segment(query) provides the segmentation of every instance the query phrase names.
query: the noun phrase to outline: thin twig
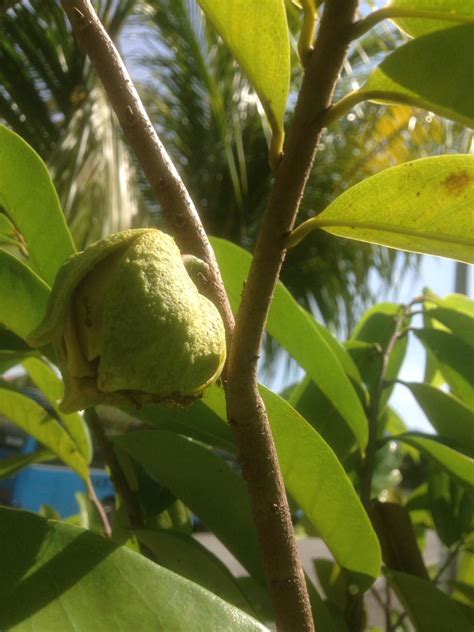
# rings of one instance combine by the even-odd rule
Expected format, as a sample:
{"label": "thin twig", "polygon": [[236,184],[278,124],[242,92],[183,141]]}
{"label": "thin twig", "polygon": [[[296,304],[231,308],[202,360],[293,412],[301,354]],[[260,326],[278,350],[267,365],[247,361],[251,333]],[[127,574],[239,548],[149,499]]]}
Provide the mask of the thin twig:
{"label": "thin twig", "polygon": [[391,624],[392,604],[392,594],[390,586],[387,580],[385,578],[385,593],[386,597],[385,602],[385,619],[386,631],[388,632]]}
{"label": "thin twig", "polygon": [[110,441],[105,432],[101,422],[95,410],[92,407],[85,412],[85,417],[94,437],[102,452],[106,463],[110,471],[113,484],[117,493],[122,499],[126,508],[129,521],[131,528],[139,529],[144,527],[142,512],[139,504],[133,492],[130,487],[118,460],[114,449]]}
{"label": "thin twig", "polygon": [[303,17],[303,21],[300,32],[298,43],[298,56],[303,66],[305,66],[309,60],[311,51],[313,47],[316,29],[317,16],[317,12],[315,0],[302,0]]}
{"label": "thin twig", "polygon": [[380,608],[385,612],[385,604],[382,598],[375,587],[372,585],[370,589],[370,592],[375,599]]}
{"label": "thin twig", "polygon": [[382,358],[382,367],[380,375],[371,398],[368,418],[369,424],[368,442],[366,449],[365,457],[362,468],[361,481],[361,500],[368,513],[371,514],[370,504],[372,484],[372,480],[375,464],[376,453],[378,448],[377,439],[378,419],[379,415],[380,403],[383,391],[386,386],[386,375],[391,355],[397,342],[407,331],[404,327],[404,322],[409,309],[405,306],[401,306],[399,315],[397,316],[394,332],[388,343]]}
{"label": "thin twig", "polygon": [[104,508],[98,498],[93,485],[91,479],[89,478],[86,484],[88,492],[88,496],[96,509],[102,524],[104,532],[106,537],[110,538],[112,534],[112,529],[106,513]]}
{"label": "thin twig", "polygon": [[441,580],[442,575],[445,571],[451,564],[455,558],[458,554],[464,543],[464,539],[462,537],[455,545],[451,551],[448,554],[444,562],[440,567],[435,575],[432,580],[433,583],[436,584]]}

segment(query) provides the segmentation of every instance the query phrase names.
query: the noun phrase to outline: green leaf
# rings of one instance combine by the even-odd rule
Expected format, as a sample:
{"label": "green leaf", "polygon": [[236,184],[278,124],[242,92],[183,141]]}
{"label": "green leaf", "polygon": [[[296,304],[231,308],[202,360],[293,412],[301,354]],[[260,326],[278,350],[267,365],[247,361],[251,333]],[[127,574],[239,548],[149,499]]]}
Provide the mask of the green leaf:
{"label": "green leaf", "polygon": [[467,315],[474,319],[474,301],[466,296],[461,294],[455,294],[457,293],[448,295],[443,298],[435,297],[429,299],[443,307],[446,307],[457,311]]}
{"label": "green leaf", "polygon": [[420,433],[407,433],[390,437],[391,440],[406,442],[419,450],[432,459],[450,474],[470,486],[474,486],[474,463],[473,459],[429,437]]}
{"label": "green leaf", "polygon": [[[434,355],[430,350],[425,348],[426,354],[425,367],[423,381],[436,387],[440,387],[445,384],[445,380],[439,369],[438,363]],[[438,321],[430,317],[428,313],[428,307],[433,304],[432,299],[438,298],[432,291],[425,287],[422,294],[427,295],[427,299],[423,304],[423,328],[433,328],[444,329],[443,325]]]}
{"label": "green leaf", "polygon": [[[287,490],[303,511],[310,522],[314,525],[340,565],[350,573],[352,582],[364,589],[378,576],[381,556],[378,541],[368,518],[344,469],[331,449],[313,428],[281,397],[262,386],[260,390],[267,409],[282,473]],[[205,395],[203,402],[209,404],[214,411],[223,415],[225,410],[225,403],[223,393],[214,388],[212,404]],[[221,401],[216,400],[219,394]]]}
{"label": "green leaf", "polygon": [[430,422],[440,435],[455,442],[460,450],[464,451],[471,456],[474,456],[474,412],[460,400],[455,397],[428,384],[401,382],[410,390]]}
{"label": "green leaf", "polygon": [[318,580],[321,585],[328,600],[342,609],[345,608],[347,600],[347,579],[341,571],[341,568],[331,560],[318,558],[314,560],[314,565]]}
{"label": "green leaf", "polygon": [[425,109],[470,127],[474,127],[474,91],[466,90],[466,86],[470,85],[474,71],[474,25],[467,24],[433,32],[410,41],[393,52],[374,70],[360,92],[360,96],[373,101],[387,103],[404,103]]}
{"label": "green leaf", "polygon": [[85,460],[70,437],[57,420],[50,416],[45,409],[31,399],[15,391],[0,387],[0,414],[23,429],[52,451],[66,464],[77,472],[86,482],[89,477],[89,471]]}
{"label": "green leaf", "polygon": [[284,0],[268,0],[257,2],[253,0],[198,0],[202,9],[247,75],[261,101],[270,123],[274,136],[272,155],[276,156],[280,153],[283,143],[283,127],[285,110],[290,84],[290,47],[285,5]]}
{"label": "green leaf", "polygon": [[48,364],[41,359],[32,357],[23,361],[23,366],[33,381],[44,394],[53,407],[63,426],[67,431],[88,464],[92,461],[93,450],[89,431],[85,421],[79,413],[65,414],[59,410],[58,402],[64,397],[64,385],[62,381]]}
{"label": "green leaf", "polygon": [[459,483],[457,479],[450,476],[444,471],[432,465],[428,470],[428,491],[429,507],[438,536],[445,546],[449,548],[473,530],[474,506],[474,490]]}
{"label": "green leaf", "polygon": [[[230,431],[225,419],[225,412],[223,417],[216,414],[201,401],[197,401],[191,408],[171,408],[165,405],[149,405],[137,410],[127,409],[131,415],[162,430],[167,430],[179,433],[199,441],[230,452],[235,452],[235,445]],[[207,397],[211,396],[210,392]]]}
{"label": "green leaf", "polygon": [[27,351],[22,352],[18,351],[8,351],[0,350],[0,375],[1,375],[16,365],[21,363],[24,359],[35,353],[34,351],[29,352]]}
{"label": "green leaf", "polygon": [[4,328],[0,323],[0,375],[7,371],[10,368],[20,363],[26,358],[32,355],[39,355],[39,352],[30,348],[25,341],[11,331]]}
{"label": "green leaf", "polygon": [[470,406],[474,406],[474,388],[473,384],[474,366],[474,348],[449,332],[427,328],[425,329],[413,329],[412,331],[425,347],[431,351],[438,361],[441,372],[455,395]]}
{"label": "green leaf", "polygon": [[115,438],[114,442],[123,450],[129,453],[143,467],[150,477],[162,484],[185,503],[222,542],[254,577],[263,583],[263,571],[261,566],[259,549],[250,513],[248,497],[243,480],[219,457],[206,447],[191,440],[171,432],[160,431],[139,431]]}
{"label": "green leaf", "polygon": [[[270,310],[267,326],[268,332],[293,356],[339,413],[356,438],[362,451],[366,446],[368,434],[368,422],[360,400],[350,380],[360,384],[361,378],[355,365],[349,355],[333,336],[306,311],[300,307],[283,284],[278,283]],[[243,249],[225,240],[214,238],[212,242],[233,310],[237,312],[241,293],[252,259],[251,255]]]}
{"label": "green leaf", "polygon": [[474,238],[471,227],[472,200],[474,195],[474,155],[446,155],[420,159],[390,168],[368,178],[350,188],[338,197],[319,215],[303,223],[289,236],[288,247],[294,246],[313,230],[319,228],[338,236],[399,249],[453,258],[461,261],[474,262]]}
{"label": "green leaf", "polygon": [[388,570],[385,573],[389,583],[396,593],[411,619],[417,632],[446,632],[450,630],[458,632],[472,632],[470,623],[456,603],[436,587],[433,583],[409,574]]}
{"label": "green leaf", "polygon": [[0,629],[21,631],[34,630],[73,632],[79,630],[129,632],[138,628],[145,632],[155,630],[189,631],[190,625],[196,630],[262,631],[266,628],[250,617],[199,586],[155,564],[125,547],[119,546],[89,531],[20,511],[0,508],[0,550],[2,561],[2,572],[0,576]]}
{"label": "green leaf", "polygon": [[[357,366],[370,393],[373,394],[379,383],[383,362],[383,356],[395,332],[398,318],[402,317],[400,305],[393,303],[381,303],[366,311],[353,333],[351,338],[345,345],[351,356]],[[385,380],[389,381],[397,378],[405,356],[408,341],[406,336],[397,340],[391,353],[385,376]],[[383,390],[379,407],[382,411],[390,396],[394,387],[388,387]]]}
{"label": "green leaf", "polygon": [[440,322],[446,327],[451,330],[453,334],[462,340],[468,345],[473,346],[474,317],[465,313],[465,312],[449,308],[441,303],[439,306],[425,310],[426,315],[431,318],[435,319]]}
{"label": "green leaf", "polygon": [[305,376],[301,382],[295,386],[288,398],[289,403],[305,418],[322,438],[328,443],[341,461],[352,451],[355,445],[355,439],[353,434],[338,411],[324,395],[309,376]]}
{"label": "green leaf", "polygon": [[22,235],[29,253],[29,263],[48,284],[52,285],[58,269],[67,257],[73,253],[75,249],[61,209],[60,203],[45,164],[32,148],[19,136],[4,126],[0,126],[0,204],[4,209],[9,218]]}
{"label": "green leaf", "polygon": [[200,585],[235,606],[253,615],[251,605],[240,588],[239,584],[224,564],[211,552],[192,537],[178,532],[168,531],[136,530],[135,533],[140,541],[152,552],[154,561],[163,567],[183,577]]}
{"label": "green leaf", "polygon": [[472,581],[474,574],[474,551],[464,550],[460,555],[458,561],[453,596],[461,601],[474,607],[474,587]]}
{"label": "green leaf", "polygon": [[14,456],[6,458],[0,460],[0,479],[9,477],[24,468],[32,464],[46,461],[54,459],[54,455],[48,450],[42,450],[29,454],[23,454],[19,456]]}
{"label": "green leaf", "polygon": [[470,17],[474,20],[474,2],[471,0],[391,0],[389,6],[393,8],[407,9],[415,11],[434,12],[441,14],[444,13],[449,14],[450,20],[423,18],[397,18],[393,20],[401,30],[411,36],[416,37],[433,31],[445,29],[453,26],[453,21],[457,16],[460,21]]}
{"label": "green leaf", "polygon": [[10,254],[0,249],[0,286],[2,290],[0,294],[0,323],[22,338],[26,337],[42,320],[47,306],[49,294],[49,288],[33,271]]}
{"label": "green leaf", "polygon": [[372,504],[372,520],[381,544],[384,562],[389,568],[409,573],[428,580],[429,578],[422,556],[417,543],[415,531],[408,510],[404,506],[391,502],[382,502],[375,500]]}

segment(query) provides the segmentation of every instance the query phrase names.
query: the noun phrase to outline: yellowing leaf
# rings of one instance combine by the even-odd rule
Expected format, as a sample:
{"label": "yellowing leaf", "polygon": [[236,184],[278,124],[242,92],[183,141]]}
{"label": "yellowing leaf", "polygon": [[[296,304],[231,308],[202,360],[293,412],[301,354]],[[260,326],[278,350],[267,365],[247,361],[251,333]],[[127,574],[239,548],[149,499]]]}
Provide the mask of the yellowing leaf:
{"label": "yellowing leaf", "polygon": [[283,122],[290,81],[290,47],[284,0],[198,0],[202,9],[245,72],[258,95],[269,120],[274,135],[273,144],[274,151],[280,153],[283,140]]}
{"label": "yellowing leaf", "polygon": [[294,231],[288,241],[289,248],[294,245],[315,228],[322,228],[332,234],[361,241],[384,245],[389,247],[453,258],[461,261],[474,262],[474,233],[473,229],[474,193],[474,155],[447,155],[413,161],[388,169],[357,184],[342,194],[320,215],[305,222]]}

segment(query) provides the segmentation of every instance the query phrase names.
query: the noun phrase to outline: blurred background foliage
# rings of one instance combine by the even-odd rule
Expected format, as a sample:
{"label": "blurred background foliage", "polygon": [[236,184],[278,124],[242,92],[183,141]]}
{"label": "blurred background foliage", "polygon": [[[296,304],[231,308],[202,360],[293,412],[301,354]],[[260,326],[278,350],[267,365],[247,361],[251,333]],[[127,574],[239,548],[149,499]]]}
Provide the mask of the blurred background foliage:
{"label": "blurred background foliage", "polygon": [[[213,30],[209,28],[195,0],[163,0],[158,3],[139,0],[101,0],[95,4],[108,31],[123,54],[153,122],[192,195],[208,232],[252,249],[271,182],[267,148],[269,130],[255,92]],[[73,37],[61,7],[55,0],[0,3],[0,117],[38,151],[49,167],[78,249],[105,235],[139,225],[160,225],[162,217],[147,183],[124,142],[115,117],[93,70]],[[401,162],[439,153],[468,151],[471,135],[462,127],[409,107],[368,105],[358,105],[346,118],[330,127],[322,137],[315,171],[305,194],[299,221],[318,213],[344,189],[371,174]],[[347,336],[367,306],[395,287],[402,274],[416,269],[417,257],[382,248],[344,241],[316,231],[289,255],[281,277],[299,302],[341,335]],[[338,88],[340,94],[361,84],[373,64],[404,41],[399,31],[385,23],[354,44]],[[301,18],[299,10],[288,1],[288,16],[293,38],[293,96],[301,80],[302,70],[296,56],[296,38]],[[295,102],[294,95],[289,101],[289,119]],[[275,348],[269,340],[268,351]]]}

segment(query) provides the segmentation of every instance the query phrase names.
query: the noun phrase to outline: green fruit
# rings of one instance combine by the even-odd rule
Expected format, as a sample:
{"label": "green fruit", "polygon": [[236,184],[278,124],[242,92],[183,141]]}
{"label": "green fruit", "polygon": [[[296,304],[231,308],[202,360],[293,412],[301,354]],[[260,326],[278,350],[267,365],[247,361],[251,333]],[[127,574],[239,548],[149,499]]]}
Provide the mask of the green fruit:
{"label": "green fruit", "polygon": [[201,274],[207,265],[195,257],[182,256],[173,239],[157,229],[137,229],[116,234],[95,243],[84,251],[70,257],[63,265],[56,278],[43,322],[28,337],[29,345],[36,347],[53,342],[65,385],[65,395],[60,407],[66,413],[102,403],[143,405],[150,402],[188,403],[219,377],[226,357],[225,336],[222,320],[214,304],[200,294],[190,275],[195,271]]}

